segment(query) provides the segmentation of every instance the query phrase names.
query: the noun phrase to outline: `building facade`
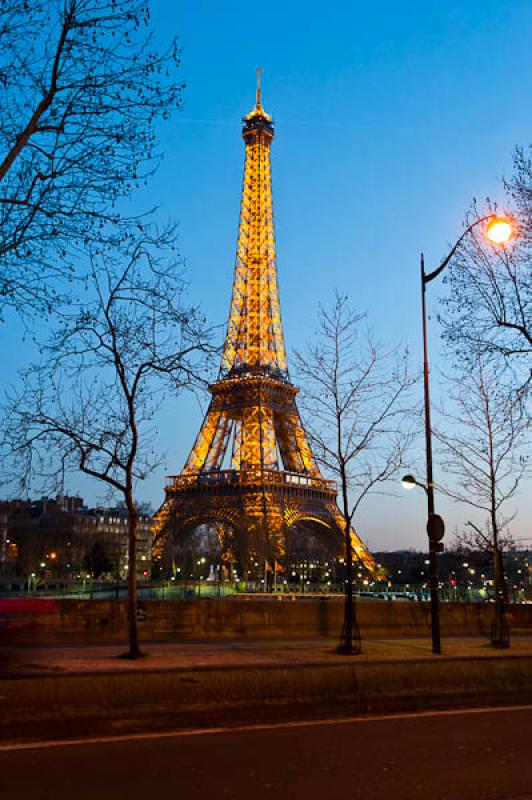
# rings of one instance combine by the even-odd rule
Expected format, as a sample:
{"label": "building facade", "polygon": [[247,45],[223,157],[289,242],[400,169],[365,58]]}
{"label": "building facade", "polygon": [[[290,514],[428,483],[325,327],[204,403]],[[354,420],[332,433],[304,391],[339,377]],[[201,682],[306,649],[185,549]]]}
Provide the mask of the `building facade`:
{"label": "building facade", "polygon": [[[70,583],[90,578],[102,581],[125,581],[128,571],[128,513],[124,507],[87,507],[81,497],[60,496],[35,500],[13,500],[0,503],[0,574],[3,579],[16,578],[37,584],[49,582]],[[139,582],[148,582],[151,578],[151,515],[139,514],[137,544],[138,552],[137,575]]]}

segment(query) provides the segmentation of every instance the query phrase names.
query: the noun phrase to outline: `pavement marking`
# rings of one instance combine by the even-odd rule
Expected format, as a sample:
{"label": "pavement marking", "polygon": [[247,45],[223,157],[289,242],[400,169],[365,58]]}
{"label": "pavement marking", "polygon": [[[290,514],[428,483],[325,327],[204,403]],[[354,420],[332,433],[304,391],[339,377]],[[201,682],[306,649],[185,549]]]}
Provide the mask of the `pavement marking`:
{"label": "pavement marking", "polygon": [[207,728],[194,728],[155,732],[151,732],[70,739],[0,744],[0,752],[6,752],[88,745],[121,743],[125,742],[225,734],[296,729],[310,727],[320,727],[370,722],[394,721],[455,716],[494,714],[512,712],[532,711],[532,705],[486,707],[408,712],[389,714],[307,720],[234,726],[223,726]]}

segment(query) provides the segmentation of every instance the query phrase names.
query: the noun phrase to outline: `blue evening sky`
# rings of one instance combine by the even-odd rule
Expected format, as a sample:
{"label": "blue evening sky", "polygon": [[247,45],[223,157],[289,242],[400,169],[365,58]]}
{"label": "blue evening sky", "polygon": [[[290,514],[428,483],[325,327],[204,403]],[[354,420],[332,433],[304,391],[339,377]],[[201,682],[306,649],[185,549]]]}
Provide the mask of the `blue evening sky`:
{"label": "blue evening sky", "polygon": [[[237,229],[244,152],[239,119],[253,107],[256,66],[263,67],[263,104],[277,124],[272,159],[279,279],[287,352],[302,345],[313,330],[317,304],[330,300],[334,286],[347,293],[358,310],[368,310],[374,331],[386,343],[406,342],[417,366],[420,362],[419,251],[423,249],[430,265],[437,263],[460,232],[463,215],[473,196],[501,199],[500,178],[510,170],[513,147],[531,143],[532,0],[425,0],[366,2],[339,0],[326,4],[315,1],[252,3],[241,0],[153,0],[153,21],[161,38],[177,33],[182,45],[182,76],[187,85],[183,110],[161,134],[166,157],[145,201],[161,205],[161,215],[179,219],[181,249],[188,265],[192,296],[200,300],[213,322],[223,322],[228,314]],[[423,493],[397,496],[371,499],[361,510],[356,527],[372,549],[425,546]],[[167,451],[167,472],[179,472],[193,441],[203,413],[193,398],[169,399],[160,422],[160,446]],[[163,472],[148,480],[139,495],[158,505],[162,498]],[[449,530],[470,517],[468,510],[441,501]],[[0,335],[13,354],[8,375],[27,352],[5,329]],[[514,532],[519,538],[532,535],[525,525],[526,496],[522,491]],[[435,364],[443,362],[436,318],[432,319],[431,346]],[[75,477],[70,489],[81,488],[89,502],[98,497],[98,490]],[[436,310],[439,287],[431,285],[430,307]]]}

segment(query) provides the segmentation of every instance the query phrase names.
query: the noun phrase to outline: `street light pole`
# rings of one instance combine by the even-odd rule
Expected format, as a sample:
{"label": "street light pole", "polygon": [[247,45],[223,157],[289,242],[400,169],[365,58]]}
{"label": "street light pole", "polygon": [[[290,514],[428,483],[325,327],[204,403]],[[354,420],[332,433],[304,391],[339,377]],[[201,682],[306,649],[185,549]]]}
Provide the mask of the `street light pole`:
{"label": "street light pole", "polygon": [[426,484],[428,518],[427,523],[427,531],[429,538],[429,557],[431,612],[432,651],[436,654],[441,654],[440,616],[439,609],[439,586],[437,564],[437,552],[443,547],[438,543],[443,536],[444,528],[443,520],[435,512],[432,455],[432,433],[430,413],[430,394],[426,302],[426,285],[439,276],[454,256],[462,242],[476,226],[489,221],[486,232],[487,237],[496,244],[504,244],[512,234],[510,222],[494,214],[489,214],[473,221],[462,233],[446,257],[434,271],[425,274],[423,253],[420,258],[424,369],[424,404],[425,426],[426,464],[427,479]]}
{"label": "street light pole", "polygon": [[[424,268],[424,257],[421,253],[420,264],[421,272],[422,316],[424,367],[424,401],[425,423],[426,467],[427,478],[426,482],[428,521],[432,519],[435,513],[433,479],[432,454],[432,434],[430,412],[430,397],[426,305],[426,288],[427,278]],[[429,565],[430,583],[432,650],[435,654],[441,654],[440,616],[439,607],[439,588],[436,551],[437,544],[432,537],[429,537]]]}

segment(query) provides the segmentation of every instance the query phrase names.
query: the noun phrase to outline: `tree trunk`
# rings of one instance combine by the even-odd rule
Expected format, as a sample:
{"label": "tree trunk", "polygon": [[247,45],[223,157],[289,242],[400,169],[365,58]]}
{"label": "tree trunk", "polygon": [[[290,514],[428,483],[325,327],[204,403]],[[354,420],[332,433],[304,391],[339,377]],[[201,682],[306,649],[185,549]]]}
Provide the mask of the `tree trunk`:
{"label": "tree trunk", "polygon": [[360,641],[360,633],[355,618],[355,612],[353,590],[353,568],[352,547],[350,535],[351,527],[349,513],[349,505],[347,493],[347,481],[342,475],[342,488],[343,512],[345,523],[344,535],[345,543],[345,559],[346,573],[344,619],[341,641],[338,651],[345,654],[358,654],[361,652]]}
{"label": "tree trunk", "polygon": [[352,557],[352,553],[350,537],[350,526],[347,520],[344,533],[345,543],[346,582],[345,593],[344,628],[344,645],[347,651],[352,651],[353,647],[353,580]]}
{"label": "tree trunk", "polygon": [[482,368],[479,361],[481,385],[484,402],[484,411],[487,428],[490,476],[490,493],[492,540],[494,568],[495,602],[495,615],[491,633],[491,645],[498,648],[506,648],[510,646],[509,628],[505,612],[505,602],[507,598],[507,593],[502,558],[499,541],[499,531],[497,515],[497,500],[496,465],[494,450],[494,438],[489,398],[488,394],[485,388]]}
{"label": "tree trunk", "polygon": [[502,599],[504,603],[508,603],[508,590],[504,570],[502,554],[497,538],[494,541],[493,553],[494,571],[494,580],[496,596]]}
{"label": "tree trunk", "polygon": [[507,649],[510,645],[510,636],[509,627],[505,611],[505,603],[507,600],[507,593],[502,556],[499,543],[499,535],[498,524],[494,500],[495,496],[493,491],[492,498],[492,538],[494,569],[495,599],[494,620],[492,624],[491,637],[491,643],[493,647]]}
{"label": "tree trunk", "polygon": [[128,602],[127,611],[128,623],[129,645],[128,657],[132,659],[136,659],[142,656],[139,645],[138,635],[137,612],[137,551],[136,544],[138,521],[138,513],[136,505],[133,498],[132,490],[130,487],[126,493],[126,502],[128,513]]}

